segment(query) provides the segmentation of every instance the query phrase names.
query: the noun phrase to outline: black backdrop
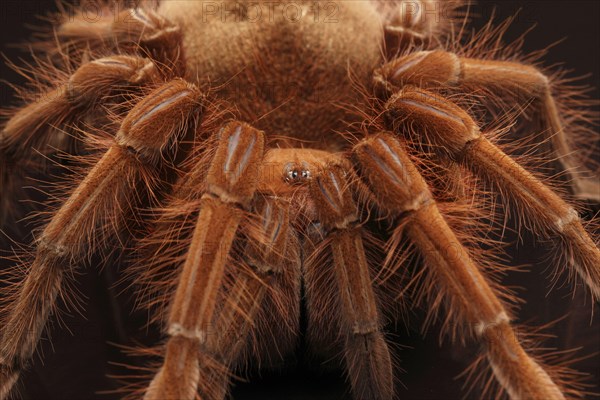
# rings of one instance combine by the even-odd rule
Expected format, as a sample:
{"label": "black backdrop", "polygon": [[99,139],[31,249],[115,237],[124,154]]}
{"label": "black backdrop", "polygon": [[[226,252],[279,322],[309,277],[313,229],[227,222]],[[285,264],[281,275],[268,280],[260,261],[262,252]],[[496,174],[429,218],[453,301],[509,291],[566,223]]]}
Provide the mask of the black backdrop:
{"label": "black backdrop", "polygon": [[[599,99],[600,79],[599,55],[600,33],[600,1],[480,1],[471,10],[480,17],[474,21],[473,26],[480,26],[491,17],[495,9],[497,22],[514,14],[517,9],[522,10],[508,32],[507,39],[514,39],[535,23],[538,27],[529,34],[525,46],[525,51],[533,51],[565,38],[551,50],[545,59],[547,65],[563,63],[577,75],[590,74],[582,81],[594,87],[593,96]],[[23,384],[28,397],[34,399],[60,399],[115,398],[119,396],[93,394],[98,390],[107,388],[107,380],[98,377],[106,373],[105,367],[92,361],[97,360],[114,360],[119,354],[113,349],[106,350],[105,342],[119,336],[111,328],[105,305],[110,301],[110,294],[103,285],[104,279],[92,273],[85,279],[84,288],[93,305],[88,308],[88,321],[75,317],[75,323],[82,327],[83,339],[53,332],[56,355],[46,342],[44,366],[38,360],[31,373],[27,374]],[[561,348],[585,347],[581,354],[598,352],[600,329],[596,315],[593,328],[588,326],[589,301],[585,306],[581,298],[576,298],[572,309],[565,306],[570,302],[569,291],[561,288],[550,301],[543,298],[548,285],[539,284],[544,268],[539,265],[539,253],[527,247],[531,240],[526,238],[526,245],[514,250],[513,258],[519,263],[538,263],[539,270],[508,280],[527,289],[519,292],[529,301],[520,314],[523,321],[542,323],[550,321],[568,312],[576,316],[556,325],[549,331],[560,338],[548,343]],[[455,360],[463,358],[446,343],[444,350],[437,347],[437,332],[433,332],[422,340],[415,330],[408,333],[402,331],[395,334],[395,340],[412,349],[405,349],[399,352],[401,367],[406,371],[399,375],[406,389],[398,387],[402,398],[450,399],[462,397],[460,389],[461,382],[453,379],[464,366]],[[345,398],[343,378],[335,374],[318,375],[301,368],[281,374],[267,374],[262,377],[253,377],[253,384],[241,384],[235,391],[235,399],[271,398],[282,399]],[[27,55],[10,46],[27,38],[30,32],[24,25],[37,23],[36,16],[55,10],[54,0],[5,0],[0,3],[0,21],[2,52],[11,60]],[[594,391],[599,393],[600,359],[597,354],[575,366],[592,375],[590,382],[595,383]],[[0,87],[0,106],[11,105],[13,92],[3,83]],[[22,81],[19,76],[8,68],[3,61],[1,78],[16,84]],[[461,349],[457,351],[470,353],[468,349]]]}

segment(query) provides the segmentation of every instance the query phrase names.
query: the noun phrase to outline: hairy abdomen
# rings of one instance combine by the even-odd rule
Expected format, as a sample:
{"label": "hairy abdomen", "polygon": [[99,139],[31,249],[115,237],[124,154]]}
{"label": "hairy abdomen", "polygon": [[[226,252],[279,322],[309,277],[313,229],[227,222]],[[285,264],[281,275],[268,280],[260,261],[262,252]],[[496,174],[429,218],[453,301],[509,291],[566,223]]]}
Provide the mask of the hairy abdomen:
{"label": "hairy abdomen", "polygon": [[[334,149],[344,141],[330,132],[344,129],[349,121],[359,120],[358,116],[340,106],[351,104],[363,104],[362,95],[356,86],[369,86],[372,72],[381,60],[382,27],[379,15],[370,1],[331,2],[298,1],[290,2],[253,2],[249,3],[228,1],[210,2],[180,1],[166,1],[161,6],[161,13],[181,26],[184,33],[184,46],[187,68],[187,78],[203,87],[218,88],[217,95],[230,101],[239,112],[239,117],[266,131],[268,136],[287,136],[305,141],[304,146]],[[298,145],[300,141],[294,140],[288,144]]]}

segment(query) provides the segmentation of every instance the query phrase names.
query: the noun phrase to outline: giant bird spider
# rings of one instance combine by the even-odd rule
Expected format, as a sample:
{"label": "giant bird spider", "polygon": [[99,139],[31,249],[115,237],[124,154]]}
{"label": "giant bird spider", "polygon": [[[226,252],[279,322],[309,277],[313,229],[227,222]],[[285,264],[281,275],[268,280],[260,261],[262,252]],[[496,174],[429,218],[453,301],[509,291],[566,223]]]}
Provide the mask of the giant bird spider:
{"label": "giant bird spider", "polygon": [[[523,229],[558,248],[555,266],[583,282],[596,302],[600,296],[600,251],[569,199],[600,201],[600,188],[592,173],[583,173],[586,153],[572,154],[572,141],[586,131],[584,104],[573,91],[560,97],[561,80],[518,57],[518,46],[502,48],[498,43],[503,28],[489,27],[471,37],[465,33],[460,2],[441,3],[445,18],[426,18],[424,10],[434,2],[410,1],[292,2],[273,9],[273,3],[233,2],[212,3],[185,1],[143,2],[130,10],[104,5],[100,19],[90,20],[82,10],[63,20],[48,41],[38,43],[38,74],[50,82],[43,96],[12,112],[0,135],[0,214],[5,225],[25,182],[17,166],[44,162],[44,158],[69,164],[71,185],[50,183],[66,192],[35,239],[35,251],[2,278],[9,287],[0,316],[0,399],[7,399],[28,364],[59,299],[76,308],[78,301],[68,286],[78,268],[111,247],[124,247],[126,275],[139,287],[139,306],[148,310],[149,323],[163,327],[164,344],[142,352],[161,359],[145,385],[132,386],[131,396],[149,399],[221,399],[228,395],[234,375],[246,365],[276,366],[294,350],[302,333],[307,350],[344,368],[352,395],[356,399],[393,399],[395,367],[385,327],[402,313],[398,304],[427,305],[427,324],[438,318],[451,343],[473,342],[482,347],[480,361],[490,366],[491,378],[484,381],[484,395],[493,385],[511,398],[560,399],[585,393],[572,371],[533,355],[513,322],[516,296],[496,278],[503,269],[502,242],[506,213],[515,215]],[[535,156],[546,159],[546,173],[520,165]],[[300,332],[300,312],[306,312],[306,332]],[[522,141],[529,142],[531,151],[519,152]],[[264,6],[270,14],[255,14]]]}

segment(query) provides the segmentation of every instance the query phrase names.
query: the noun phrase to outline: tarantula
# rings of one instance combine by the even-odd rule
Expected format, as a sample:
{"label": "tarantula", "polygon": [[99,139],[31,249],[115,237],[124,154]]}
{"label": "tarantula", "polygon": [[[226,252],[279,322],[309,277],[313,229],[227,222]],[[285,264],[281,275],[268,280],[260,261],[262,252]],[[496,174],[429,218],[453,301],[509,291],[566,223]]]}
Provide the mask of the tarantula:
{"label": "tarantula", "polygon": [[[459,2],[438,3],[423,1],[283,2],[144,2],[124,11],[105,4],[95,19],[82,9],[62,21],[38,50],[47,57],[37,70],[53,84],[44,95],[16,110],[4,125],[0,138],[1,214],[5,225],[23,184],[18,168],[58,152],[71,161],[73,187],[55,183],[67,192],[35,240],[34,254],[3,278],[10,287],[1,310],[0,363],[0,399],[6,399],[32,355],[59,298],[76,302],[66,286],[78,266],[109,247],[124,247],[129,278],[139,284],[139,302],[164,329],[165,343],[154,350],[161,358],[150,382],[132,395],[149,399],[226,398],[234,372],[246,365],[278,365],[297,345],[301,307],[306,304],[306,342],[311,350],[344,365],[354,399],[389,399],[394,397],[393,361],[383,327],[398,316],[400,298],[427,304],[430,322],[441,312],[444,330],[454,342],[477,341],[499,387],[512,398],[560,399],[581,393],[563,368],[547,366],[525,349],[525,342],[512,325],[515,296],[493,277],[503,269],[500,240],[496,239],[496,195],[530,232],[559,248],[556,264],[584,282],[596,302],[600,296],[600,252],[576,211],[564,198],[600,200],[599,182],[581,173],[584,153],[572,154],[571,140],[586,129],[576,121],[586,115],[566,99],[557,101],[559,78],[549,76],[531,63],[517,61],[517,48],[502,48],[495,42],[501,32],[491,26],[465,43]],[[523,168],[517,147],[503,143],[515,133],[527,135],[535,153],[546,160],[557,179]],[[536,120],[542,123],[542,134],[534,135]],[[443,18],[428,18],[430,8]]]}

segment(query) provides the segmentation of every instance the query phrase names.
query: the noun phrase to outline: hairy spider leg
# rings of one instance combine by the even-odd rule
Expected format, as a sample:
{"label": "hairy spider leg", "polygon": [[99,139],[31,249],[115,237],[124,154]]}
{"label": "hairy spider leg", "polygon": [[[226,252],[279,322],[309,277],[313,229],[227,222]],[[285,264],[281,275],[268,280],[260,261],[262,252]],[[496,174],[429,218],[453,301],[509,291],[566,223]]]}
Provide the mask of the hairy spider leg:
{"label": "hairy spider leg", "polygon": [[[31,163],[36,151],[47,152],[47,146],[60,131],[58,129],[84,116],[102,101],[104,97],[116,90],[131,86],[139,87],[160,81],[158,72],[154,63],[148,59],[131,56],[111,56],[84,63],[74,72],[66,83],[40,96],[39,101],[31,102],[17,111],[5,124],[0,135],[0,189],[3,194],[0,198],[0,228],[5,224],[7,215],[15,208],[13,193],[21,183],[19,173],[23,168],[23,164]],[[67,138],[71,143],[75,138]],[[65,146],[67,150],[71,146]]]}
{"label": "hairy spider leg", "polygon": [[[332,255],[332,266],[340,310],[340,339],[343,343],[345,366],[354,397],[362,399],[392,399],[394,390],[392,367],[389,349],[381,329],[381,322],[363,242],[357,207],[353,198],[353,193],[345,176],[349,168],[335,165],[328,165],[311,180],[309,193],[315,204],[316,216],[326,233],[324,243],[317,251],[329,251]],[[320,265],[315,267],[324,268]]]}
{"label": "hairy spider leg", "polygon": [[524,351],[511,324],[509,314],[477,266],[440,213],[427,184],[400,143],[389,132],[370,136],[356,145],[353,151],[353,157],[363,184],[378,207],[405,221],[394,230],[389,242],[397,241],[399,235],[405,235],[415,245],[424,261],[424,266],[438,291],[431,294],[433,302],[431,306],[440,305],[442,295],[448,314],[448,321],[460,321],[461,328],[484,345],[487,358],[498,381],[512,398],[564,399],[561,390],[542,367]]}
{"label": "hairy spider leg", "polygon": [[33,354],[49,315],[54,310],[57,297],[67,295],[61,289],[66,278],[73,273],[73,267],[95,251],[105,246],[109,239],[120,230],[126,217],[136,206],[132,202],[139,190],[151,190],[159,179],[156,173],[167,148],[171,148],[186,125],[187,119],[197,113],[200,106],[200,94],[196,88],[182,80],[174,80],[164,85],[136,104],[122,123],[113,144],[54,215],[43,231],[37,243],[35,258],[28,268],[27,276],[15,289],[12,302],[8,303],[2,313],[6,318],[2,327],[0,339],[0,400],[7,398],[21,371]]}
{"label": "hairy spider leg", "polygon": [[374,77],[375,82],[389,96],[408,85],[420,87],[426,89],[437,87],[457,87],[469,93],[481,91],[493,94],[500,98],[515,102],[521,107],[525,107],[532,100],[539,108],[538,112],[545,126],[542,137],[535,139],[540,142],[548,141],[552,155],[563,180],[568,183],[573,194],[579,198],[600,201],[600,178],[582,175],[581,166],[577,164],[570,142],[570,132],[562,119],[553,93],[550,79],[535,67],[515,62],[477,59],[458,56],[453,53],[440,50],[420,51],[391,61],[375,72]]}
{"label": "hairy spider leg", "polygon": [[226,265],[230,262],[229,255],[237,230],[249,207],[256,189],[258,173],[264,150],[264,133],[242,122],[231,122],[220,131],[217,148],[206,178],[207,184],[206,190],[201,199],[201,207],[194,232],[171,305],[168,321],[167,332],[169,336],[166,346],[163,364],[150,384],[144,396],[145,400],[170,398],[185,399],[195,399],[200,379],[200,357],[209,335],[214,335],[212,326],[219,289],[222,285]]}
{"label": "hairy spider leg", "polygon": [[577,211],[541,181],[513,160],[483,135],[474,121],[464,110],[442,97],[422,89],[408,87],[393,95],[385,105],[391,129],[402,134],[415,135],[431,144],[437,151],[463,165],[493,185],[505,201],[514,203],[526,223],[527,228],[536,234],[556,240],[561,247],[564,259],[570,268],[585,282],[595,300],[600,299],[600,251],[591,237],[585,230]]}

